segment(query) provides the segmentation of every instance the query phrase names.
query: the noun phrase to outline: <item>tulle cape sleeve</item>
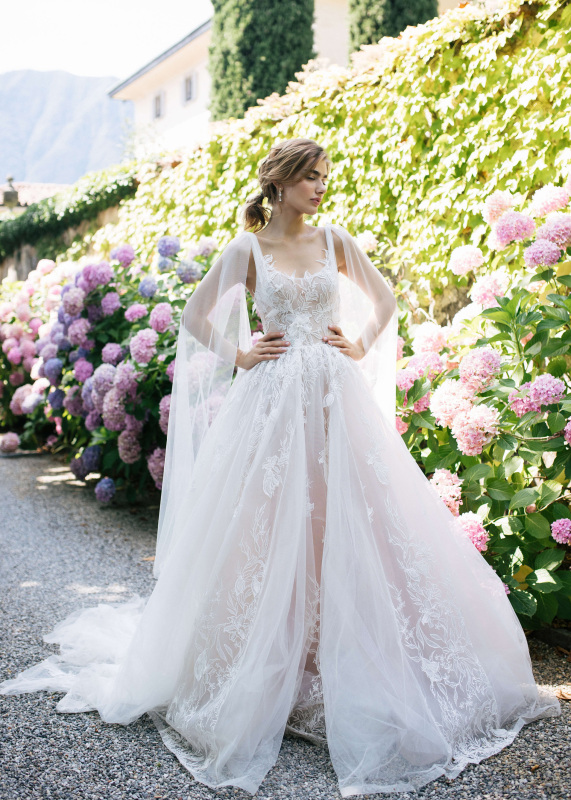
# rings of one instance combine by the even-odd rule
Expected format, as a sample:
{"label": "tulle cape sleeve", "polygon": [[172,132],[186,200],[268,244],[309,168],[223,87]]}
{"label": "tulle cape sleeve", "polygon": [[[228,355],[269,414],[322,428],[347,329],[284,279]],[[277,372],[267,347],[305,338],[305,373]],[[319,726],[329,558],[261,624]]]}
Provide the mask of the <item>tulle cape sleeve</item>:
{"label": "tulle cape sleeve", "polygon": [[[243,231],[229,243],[196,287],[182,312],[177,342],[158,526],[154,573],[157,577],[178,536],[192,518],[189,496],[201,445],[215,421],[218,409],[231,387],[234,373],[238,382],[246,371],[235,366],[237,348],[247,353],[252,344],[246,297],[246,281],[254,236]],[[397,327],[396,301],[388,283],[346,230],[340,225],[327,225],[342,239],[347,276],[339,272],[339,319],[331,319],[340,324],[344,335],[355,342],[360,336],[366,355],[358,362],[382,412],[394,422]]]}

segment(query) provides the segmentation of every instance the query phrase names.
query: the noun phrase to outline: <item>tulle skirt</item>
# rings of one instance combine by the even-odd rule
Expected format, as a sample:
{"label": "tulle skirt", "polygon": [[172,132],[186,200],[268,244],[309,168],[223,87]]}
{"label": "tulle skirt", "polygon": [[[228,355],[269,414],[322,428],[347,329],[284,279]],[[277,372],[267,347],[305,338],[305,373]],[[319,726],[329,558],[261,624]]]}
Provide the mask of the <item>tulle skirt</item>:
{"label": "tulle skirt", "polygon": [[455,519],[420,470],[393,425],[381,413],[357,363],[329,344],[296,345],[277,360],[261,362],[236,378],[204,440],[176,524],[175,543],[150,597],[75,611],[44,638],[61,645],[61,652],[0,685],[3,694],[45,690],[66,692],[56,708],[63,713],[96,709],[105,722],[126,724],[149,712],[166,745],[197,780],[211,787],[236,786],[254,794],[277,757],[285,731],[328,746],[342,796],[415,790],[440,776],[455,777],[469,762],[476,763],[509,745],[526,722],[561,714],[558,699],[535,685],[526,639],[499,577],[456,525]]}

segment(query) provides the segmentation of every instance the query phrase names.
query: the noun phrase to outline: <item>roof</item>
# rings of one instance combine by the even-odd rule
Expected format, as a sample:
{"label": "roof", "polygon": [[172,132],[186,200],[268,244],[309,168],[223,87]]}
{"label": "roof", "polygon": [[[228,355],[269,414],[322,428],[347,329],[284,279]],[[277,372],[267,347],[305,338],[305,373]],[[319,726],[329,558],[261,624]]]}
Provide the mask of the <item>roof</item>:
{"label": "roof", "polygon": [[212,24],[212,17],[201,25],[193,30],[186,36],[140,69],[128,78],[109,90],[107,94],[112,97],[120,91],[128,86],[162,62],[184,47],[194,39],[197,38],[209,29]]}

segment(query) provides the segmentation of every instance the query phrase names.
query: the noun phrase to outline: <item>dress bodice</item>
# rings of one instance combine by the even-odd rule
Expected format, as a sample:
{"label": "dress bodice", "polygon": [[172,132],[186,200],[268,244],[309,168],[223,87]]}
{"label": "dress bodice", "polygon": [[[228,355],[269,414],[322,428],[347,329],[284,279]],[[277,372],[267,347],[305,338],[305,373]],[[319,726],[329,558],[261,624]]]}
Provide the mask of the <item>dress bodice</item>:
{"label": "dress bodice", "polygon": [[264,333],[275,331],[283,331],[293,347],[323,342],[321,337],[333,333],[327,326],[339,321],[339,297],[338,274],[332,237],[330,227],[325,226],[326,239],[325,258],[316,260],[324,265],[317,271],[306,270],[303,276],[293,276],[280,271],[274,264],[273,254],[263,254],[256,236],[252,233],[256,267],[256,287],[254,295],[255,304],[263,325]]}

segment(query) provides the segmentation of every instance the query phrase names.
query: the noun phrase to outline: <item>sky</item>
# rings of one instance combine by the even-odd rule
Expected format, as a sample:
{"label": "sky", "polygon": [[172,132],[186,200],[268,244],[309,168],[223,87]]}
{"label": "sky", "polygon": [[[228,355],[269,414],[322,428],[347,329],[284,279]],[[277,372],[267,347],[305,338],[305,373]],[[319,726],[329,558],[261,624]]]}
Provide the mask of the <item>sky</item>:
{"label": "sky", "polygon": [[83,76],[113,76],[124,79],[184,37],[212,15],[211,0],[25,0],[21,2],[9,2],[2,0],[2,43],[0,47],[0,74],[15,70],[30,69],[43,71],[60,70]]}

